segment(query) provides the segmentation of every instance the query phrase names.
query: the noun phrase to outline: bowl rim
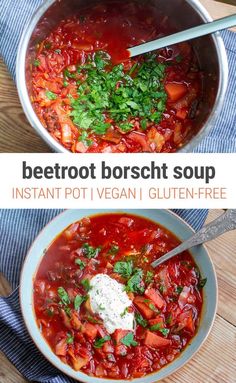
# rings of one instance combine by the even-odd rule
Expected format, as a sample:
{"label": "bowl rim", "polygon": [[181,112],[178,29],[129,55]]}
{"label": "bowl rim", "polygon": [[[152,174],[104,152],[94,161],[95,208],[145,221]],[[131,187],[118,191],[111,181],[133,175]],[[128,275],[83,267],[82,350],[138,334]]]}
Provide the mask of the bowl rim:
{"label": "bowl rim", "polygon": [[[122,380],[92,377],[84,373],[75,371],[62,362],[54,353],[42,335],[40,334],[41,345],[39,345],[27,319],[27,310],[24,305],[24,294],[23,281],[25,276],[29,277],[27,270],[27,264],[32,251],[35,245],[49,228],[53,224],[58,220],[63,220],[63,216],[74,210],[83,213],[82,217],[87,216],[92,216],[117,213],[130,214],[146,218],[160,225],[163,225],[157,220],[162,217],[150,218],[147,213],[154,209],[90,209],[89,214],[85,214],[88,209],[67,209],[60,213],[46,224],[36,237],[28,250],[22,266],[20,277],[19,296],[21,312],[24,323],[30,337],[37,348],[46,359],[50,363],[59,371],[79,382],[86,383],[123,383],[127,382],[138,383],[154,383],[166,378],[185,366],[196,354],[206,341],[211,331],[215,321],[218,304],[218,284],[216,271],[208,250],[205,245],[201,245],[201,249],[205,254],[211,268],[214,285],[215,290],[214,301],[214,308],[211,314],[211,321],[200,342],[192,352],[186,359],[173,368],[168,373],[168,368],[185,353],[187,353],[188,345],[178,357],[159,370],[143,377],[129,380]],[[173,219],[178,221],[184,225],[190,232],[195,233],[194,229],[183,219],[171,210],[165,209],[157,209],[154,214],[166,214]],[[34,272],[30,277],[32,282],[44,255],[42,252],[41,258],[37,260],[34,266]],[[34,318],[35,324],[37,327],[33,304],[33,292],[31,296],[29,307]],[[49,247],[55,239],[69,224],[63,225],[64,229],[60,229],[58,235],[50,235]],[[193,338],[191,344],[195,342],[201,323],[197,332]],[[204,304],[201,315],[201,322],[203,321],[204,315]],[[164,372],[162,377],[155,377],[160,371]],[[48,350],[51,354],[49,356],[43,346],[47,346]],[[163,227],[171,232],[169,228],[164,225]],[[73,219],[69,225],[76,221]],[[82,219],[78,217],[77,220]]]}
{"label": "bowl rim", "polygon": [[[16,81],[18,93],[23,110],[29,122],[38,134],[49,146],[53,151],[61,153],[72,153],[53,138],[45,127],[41,123],[31,103],[27,88],[25,68],[28,44],[37,24],[46,11],[58,0],[46,0],[42,5],[38,7],[26,25],[23,31],[18,48],[16,63]],[[216,98],[212,109],[209,115],[199,131],[193,138],[182,147],[176,151],[182,153],[191,152],[202,140],[210,131],[222,109],[228,82],[228,61],[224,43],[219,32],[217,32],[211,35],[212,37],[218,60],[219,70],[219,80]],[[205,23],[213,20],[206,9],[200,2],[199,0],[185,0],[202,19]]]}

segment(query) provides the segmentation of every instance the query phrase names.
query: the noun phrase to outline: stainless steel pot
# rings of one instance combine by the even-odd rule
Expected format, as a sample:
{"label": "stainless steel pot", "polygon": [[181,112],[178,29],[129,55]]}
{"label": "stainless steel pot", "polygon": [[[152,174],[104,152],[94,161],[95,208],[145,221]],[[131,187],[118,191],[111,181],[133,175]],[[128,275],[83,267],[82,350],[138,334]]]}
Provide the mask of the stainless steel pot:
{"label": "stainless steel pot", "polygon": [[[100,1],[98,0],[46,0],[41,7],[37,10],[24,30],[20,43],[18,52],[16,72],[18,93],[25,113],[29,121],[36,131],[47,143],[55,152],[68,152],[65,148],[56,141],[43,126],[37,116],[30,100],[31,92],[31,75],[30,66],[35,55],[35,48],[36,44],[45,38],[58,23],[62,19],[76,12],[74,11],[86,3],[86,6]],[[209,132],[214,125],[216,118],[221,111],[227,86],[228,76],[228,66],[226,53],[223,42],[219,33],[213,35],[200,38],[193,41],[192,44],[199,60],[200,66],[205,74],[203,99],[200,105],[200,112],[195,122],[195,131],[179,151],[182,152],[191,152],[194,148]],[[212,20],[208,13],[198,0],[148,0],[152,2],[168,16],[179,31]]]}

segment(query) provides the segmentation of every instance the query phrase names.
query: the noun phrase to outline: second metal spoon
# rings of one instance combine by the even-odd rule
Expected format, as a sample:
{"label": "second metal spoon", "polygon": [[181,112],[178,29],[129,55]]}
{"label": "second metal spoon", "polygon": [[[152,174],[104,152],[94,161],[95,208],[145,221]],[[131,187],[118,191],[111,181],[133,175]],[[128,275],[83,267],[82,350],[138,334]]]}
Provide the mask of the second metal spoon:
{"label": "second metal spoon", "polygon": [[193,247],[214,239],[226,232],[236,229],[236,209],[227,210],[227,211],[219,217],[205,226],[191,237],[180,245],[152,263],[151,266],[154,268],[158,266],[176,255],[180,254],[180,253]]}

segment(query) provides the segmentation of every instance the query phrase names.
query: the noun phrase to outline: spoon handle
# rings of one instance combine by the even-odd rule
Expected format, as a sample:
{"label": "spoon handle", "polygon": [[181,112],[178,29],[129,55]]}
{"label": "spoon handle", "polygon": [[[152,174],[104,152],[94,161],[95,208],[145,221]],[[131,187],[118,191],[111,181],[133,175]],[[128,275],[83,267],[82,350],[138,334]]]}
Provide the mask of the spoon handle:
{"label": "spoon handle", "polygon": [[203,228],[192,236],[187,240],[180,245],[157,260],[150,265],[155,268],[162,263],[168,260],[174,256],[184,251],[193,247],[214,239],[226,232],[236,229],[236,209],[229,209],[223,214],[219,217],[203,227]]}
{"label": "spoon handle", "polygon": [[140,45],[129,49],[130,57],[132,57],[168,46],[182,42],[196,38],[216,32],[225,29],[232,27],[236,25],[236,14],[216,20],[216,21],[206,23],[183,31],[146,43]]}

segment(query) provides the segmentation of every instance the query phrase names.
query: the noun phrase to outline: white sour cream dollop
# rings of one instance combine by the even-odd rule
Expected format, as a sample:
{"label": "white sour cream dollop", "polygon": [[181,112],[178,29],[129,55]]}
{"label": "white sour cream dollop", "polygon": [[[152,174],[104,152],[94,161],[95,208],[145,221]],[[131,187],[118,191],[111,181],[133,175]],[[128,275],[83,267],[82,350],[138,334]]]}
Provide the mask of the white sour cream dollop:
{"label": "white sour cream dollop", "polygon": [[94,313],[98,314],[103,321],[105,327],[109,334],[111,334],[117,329],[129,330],[134,331],[134,313],[127,312],[128,307],[130,307],[132,303],[127,294],[124,290],[124,285],[118,282],[114,279],[105,274],[98,274],[90,280],[91,289],[89,293],[91,307]]}

